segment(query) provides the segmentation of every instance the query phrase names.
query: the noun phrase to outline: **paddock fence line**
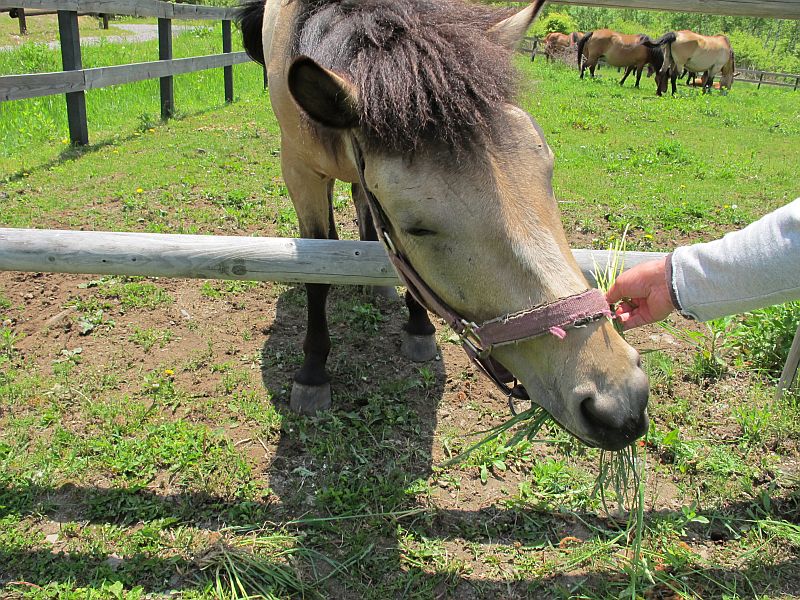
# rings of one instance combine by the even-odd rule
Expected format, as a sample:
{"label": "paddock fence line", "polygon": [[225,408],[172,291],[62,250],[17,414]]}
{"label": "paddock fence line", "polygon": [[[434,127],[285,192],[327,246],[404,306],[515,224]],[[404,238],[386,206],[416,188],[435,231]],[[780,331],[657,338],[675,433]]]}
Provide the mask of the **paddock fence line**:
{"label": "paddock fence line", "polygon": [[[250,62],[245,52],[232,52],[232,23],[236,9],[164,2],[157,0],[0,0],[0,11],[21,10],[55,11],[58,16],[59,34],[63,68],[62,72],[0,76],[0,102],[44,96],[65,94],[71,143],[84,146],[89,143],[85,96],[87,90],[155,78],[160,79],[160,106],[162,120],[174,116],[175,106],[173,76],[208,69],[222,68],[225,102],[233,102],[233,65]],[[141,17],[156,17],[158,21],[158,61],[84,69],[82,65],[78,16],[85,13],[122,15]],[[173,19],[217,20],[222,22],[222,54],[174,59],[172,48],[172,23]]]}
{"label": "paddock fence line", "polygon": [[[738,82],[757,84],[758,89],[763,85],[768,85],[793,88],[795,91],[800,89],[800,74],[795,74],[776,72],[764,71],[746,68],[737,68],[739,75],[734,80]],[[792,81],[777,81],[777,79],[794,80]]]}
{"label": "paddock fence line", "polygon": [[[27,11],[23,8],[13,8],[11,9],[1,9],[0,13],[5,12],[9,13],[10,18],[18,20],[20,35],[23,36],[27,35],[27,18],[31,17],[54,14],[58,11],[50,10]],[[79,16],[91,16],[99,18],[102,29],[109,30],[109,19],[114,15],[93,13],[79,13]]]}

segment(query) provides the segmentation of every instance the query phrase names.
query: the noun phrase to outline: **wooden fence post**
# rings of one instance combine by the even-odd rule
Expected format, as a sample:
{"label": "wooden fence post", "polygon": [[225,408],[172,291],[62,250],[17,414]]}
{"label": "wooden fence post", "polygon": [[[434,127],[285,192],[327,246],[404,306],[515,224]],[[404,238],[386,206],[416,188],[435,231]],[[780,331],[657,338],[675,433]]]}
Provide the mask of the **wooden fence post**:
{"label": "wooden fence post", "polygon": [[[158,18],[159,60],[171,60],[173,57],[172,32],[171,19],[167,18]],[[160,90],[161,116],[162,120],[166,120],[170,118],[174,115],[174,85],[173,76],[165,76],[160,78]]]}
{"label": "wooden fence post", "polygon": [[763,81],[764,76],[764,72],[761,72],[759,78],[757,89],[760,89],[761,85]]}
{"label": "wooden fence post", "polygon": [[780,378],[776,392],[776,401],[780,400],[784,392],[791,387],[797,375],[798,367],[800,364],[800,326],[799,326],[792,343],[788,357]]}
{"label": "wooden fence post", "polygon": [[[77,11],[69,11],[57,10],[58,17],[59,31],[63,71],[82,70],[82,63]],[[67,114],[71,141],[73,145],[88,145],[88,128],[85,95],[83,91],[66,93]]]}
{"label": "wooden fence post", "polygon": [[795,84],[793,90],[796,91],[800,85],[800,76],[799,76],[795,78]]}
{"label": "wooden fence post", "polygon": [[[232,65],[223,67],[225,101],[229,103],[233,102],[234,98],[233,85],[233,69]],[[223,53],[232,53],[231,20],[222,20],[222,37]]]}
{"label": "wooden fence post", "polygon": [[13,18],[16,17],[18,20],[19,30],[21,36],[27,35],[27,26],[25,13],[24,8],[17,8],[10,11],[9,16]]}

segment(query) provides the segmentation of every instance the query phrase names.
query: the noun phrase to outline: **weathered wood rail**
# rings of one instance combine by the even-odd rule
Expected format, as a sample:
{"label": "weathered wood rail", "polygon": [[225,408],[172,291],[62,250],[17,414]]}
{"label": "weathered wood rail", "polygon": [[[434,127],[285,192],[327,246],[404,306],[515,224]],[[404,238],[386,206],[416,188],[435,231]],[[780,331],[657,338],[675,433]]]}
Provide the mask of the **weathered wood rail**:
{"label": "weathered wood rail", "polygon": [[[763,71],[754,69],[738,68],[739,76],[735,77],[735,81],[739,82],[757,84],[758,89],[763,85],[769,85],[783,87],[789,87],[796,91],[800,88],[800,74],[795,74],[776,72]],[[780,78],[794,81],[775,81]]]}
{"label": "weathered wood rail", "polygon": [[[231,22],[235,15],[235,9],[163,2],[156,0],[0,0],[0,11],[16,9],[55,11],[58,15],[63,70],[59,72],[1,76],[0,81],[0,101],[17,100],[41,96],[65,94],[70,135],[73,144],[86,145],[89,141],[85,96],[87,90],[156,78],[160,79],[160,110],[163,120],[173,116],[175,108],[173,76],[208,69],[223,68],[224,99],[231,103],[234,98],[232,66],[250,61],[244,52],[232,52],[232,31]],[[82,66],[78,13],[114,14],[158,18],[159,61],[85,69]],[[178,59],[172,58],[172,19],[217,20],[222,21],[222,54]]]}
{"label": "weathered wood rail", "polygon": [[656,10],[679,12],[692,12],[722,15],[757,17],[768,17],[786,19],[800,19],[800,3],[796,0],[550,0],[555,4],[562,4],[614,8]]}
{"label": "weathered wood rail", "polygon": [[[56,10],[47,10],[27,11],[23,8],[12,8],[10,9],[1,9],[0,13],[5,12],[9,13],[10,18],[18,20],[19,31],[21,36],[27,35],[27,18],[37,16],[57,14]],[[101,27],[107,31],[109,28],[109,19],[112,15],[107,14],[85,13],[78,13],[79,16],[91,16],[99,18],[101,22]]]}
{"label": "weathered wood rail", "polygon": [[[184,278],[273,281],[291,283],[321,283],[363,285],[401,285],[381,243],[343,240],[316,240],[312,239],[105,232],[0,228],[0,271],[14,271]],[[590,250],[573,250],[576,260],[589,279],[593,280],[592,270],[607,263],[608,251]],[[626,252],[625,268],[656,257],[663,257],[666,253]]]}

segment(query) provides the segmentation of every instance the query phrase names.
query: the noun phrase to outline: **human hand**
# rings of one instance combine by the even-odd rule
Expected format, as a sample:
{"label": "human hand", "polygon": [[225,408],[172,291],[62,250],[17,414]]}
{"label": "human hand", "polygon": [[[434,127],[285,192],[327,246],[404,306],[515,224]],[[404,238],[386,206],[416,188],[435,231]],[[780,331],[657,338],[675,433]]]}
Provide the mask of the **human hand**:
{"label": "human hand", "polygon": [[620,274],[606,294],[609,304],[621,303],[616,308],[616,315],[621,321],[625,330],[662,320],[668,316],[675,308],[672,302],[666,275],[666,263],[668,256],[663,259],[659,259],[642,263]]}

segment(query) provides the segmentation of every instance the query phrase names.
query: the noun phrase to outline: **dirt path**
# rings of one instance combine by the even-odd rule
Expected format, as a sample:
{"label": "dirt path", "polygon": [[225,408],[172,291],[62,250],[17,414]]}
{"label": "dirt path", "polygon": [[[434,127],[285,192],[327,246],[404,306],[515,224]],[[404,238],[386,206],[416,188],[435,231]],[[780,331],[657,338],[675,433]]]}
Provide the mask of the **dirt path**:
{"label": "dirt path", "polygon": [[[158,38],[158,26],[154,24],[113,24],[114,28],[120,29],[131,33],[131,35],[115,35],[100,37],[91,37],[93,36],[82,37],[80,41],[82,46],[98,44],[103,40],[113,43],[134,42],[142,42],[154,40]],[[188,26],[182,26],[178,25],[173,27],[173,33],[180,33],[193,27]],[[51,49],[55,49],[60,47],[60,41],[52,41],[47,43],[47,47]],[[0,46],[0,51],[7,51],[19,48],[19,46],[12,46]]]}

